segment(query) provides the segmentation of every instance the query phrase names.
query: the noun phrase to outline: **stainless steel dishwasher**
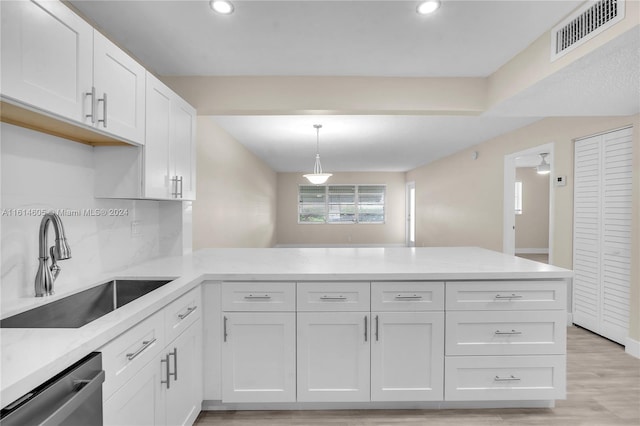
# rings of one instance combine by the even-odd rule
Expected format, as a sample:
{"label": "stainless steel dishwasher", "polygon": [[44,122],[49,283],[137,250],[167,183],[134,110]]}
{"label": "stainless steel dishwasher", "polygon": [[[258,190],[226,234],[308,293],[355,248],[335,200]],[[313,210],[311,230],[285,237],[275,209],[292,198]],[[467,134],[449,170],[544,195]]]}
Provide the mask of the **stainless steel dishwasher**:
{"label": "stainless steel dishwasher", "polygon": [[91,426],[103,424],[102,400],[102,386],[105,376],[102,366],[101,353],[92,353],[3,409],[0,415],[0,426],[11,426],[39,425],[48,426],[59,425],[72,426]]}

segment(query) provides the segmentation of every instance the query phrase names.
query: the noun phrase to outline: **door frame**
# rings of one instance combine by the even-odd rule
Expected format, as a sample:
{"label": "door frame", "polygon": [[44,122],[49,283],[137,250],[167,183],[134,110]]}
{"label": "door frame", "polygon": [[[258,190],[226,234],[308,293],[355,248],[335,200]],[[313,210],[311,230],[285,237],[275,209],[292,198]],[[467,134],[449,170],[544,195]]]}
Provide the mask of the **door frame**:
{"label": "door frame", "polygon": [[[415,215],[416,208],[415,185],[415,181],[406,182],[405,191],[405,243],[407,247],[415,247],[416,242],[415,237],[416,213]],[[414,200],[413,211],[410,211],[410,192],[412,188],[414,191]],[[413,219],[414,233],[414,240],[410,241],[411,223]]]}
{"label": "door frame", "polygon": [[554,230],[555,194],[554,189],[555,163],[554,142],[545,144],[530,148],[510,154],[504,155],[504,173],[503,216],[503,253],[515,255],[515,197],[514,190],[516,170],[516,158],[526,155],[537,154],[541,152],[549,152],[548,159],[551,169],[549,183],[550,187],[549,196],[549,264],[553,264],[553,242]]}

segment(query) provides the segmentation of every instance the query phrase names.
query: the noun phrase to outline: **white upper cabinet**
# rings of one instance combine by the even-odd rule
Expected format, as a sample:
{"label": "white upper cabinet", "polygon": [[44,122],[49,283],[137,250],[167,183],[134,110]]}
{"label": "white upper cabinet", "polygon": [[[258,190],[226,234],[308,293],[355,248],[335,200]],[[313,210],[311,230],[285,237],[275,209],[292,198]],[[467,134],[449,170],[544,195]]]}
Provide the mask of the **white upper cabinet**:
{"label": "white upper cabinet", "polygon": [[145,77],[146,71],[143,67],[96,30],[94,34],[94,50],[93,54],[94,64],[94,82],[95,92],[94,101],[95,126],[99,129],[137,143],[144,144],[145,132]]}
{"label": "white upper cabinet", "polygon": [[188,104],[150,73],[146,73],[146,142],[144,150],[144,175],[144,198],[195,200],[195,109]]}
{"label": "white upper cabinet", "polygon": [[194,200],[196,193],[196,167],[195,163],[196,159],[195,133],[196,127],[196,110],[180,98],[174,97],[172,116],[173,130],[173,176],[175,183],[178,187],[176,193],[176,198],[188,200]]}
{"label": "white upper cabinet", "polygon": [[170,125],[172,114],[172,99],[174,95],[168,87],[163,84],[156,78],[149,74],[146,80],[146,142],[143,155],[144,167],[144,196],[154,198],[169,198],[171,186],[170,178],[171,172],[170,162],[171,156],[171,142],[172,138]]}
{"label": "white upper cabinet", "polygon": [[[141,65],[98,32],[61,2],[53,1],[2,1],[2,45],[2,80],[1,91],[3,99],[46,115],[112,136],[117,140],[137,144],[144,144],[145,70]],[[47,125],[42,125],[42,131],[46,130]]]}
{"label": "white upper cabinet", "polygon": [[91,91],[93,67],[93,28],[60,2],[48,1],[1,1],[2,15],[1,28],[2,72],[1,92],[4,98],[19,102],[27,106],[45,110],[64,118],[86,123],[84,115],[90,114],[91,102],[85,93]]}

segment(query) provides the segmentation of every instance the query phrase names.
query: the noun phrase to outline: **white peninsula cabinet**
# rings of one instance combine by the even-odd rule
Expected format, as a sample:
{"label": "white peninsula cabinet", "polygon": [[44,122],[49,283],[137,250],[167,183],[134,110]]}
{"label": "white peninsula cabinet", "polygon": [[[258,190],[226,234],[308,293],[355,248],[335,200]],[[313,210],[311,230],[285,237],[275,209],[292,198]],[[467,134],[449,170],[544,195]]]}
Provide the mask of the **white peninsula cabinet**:
{"label": "white peninsula cabinet", "polygon": [[100,349],[103,354],[103,366],[106,376],[103,392],[105,425],[192,425],[199,414],[202,400],[202,352],[201,289],[199,287],[184,295],[144,321],[135,326]]}
{"label": "white peninsula cabinet", "polygon": [[444,283],[398,282],[373,282],[371,285],[372,315],[371,380],[371,401],[441,401],[443,397],[444,375]]}
{"label": "white peninsula cabinet", "polygon": [[49,116],[65,119],[106,134],[113,135],[116,139],[139,144],[144,144],[144,95],[145,69],[61,2],[53,1],[20,0],[2,2],[2,80],[1,89],[3,99],[32,110],[36,110]]}
{"label": "white peninsula cabinet", "polygon": [[295,283],[222,283],[223,330],[222,335],[222,362],[225,367],[222,370],[222,401],[226,403],[249,402],[294,402],[296,398],[296,356],[295,337],[296,329],[295,306]]}
{"label": "white peninsula cabinet", "polygon": [[566,281],[562,279],[523,280],[448,281],[406,281],[236,282],[210,283],[205,317],[210,325],[206,330],[205,359],[213,365],[205,378],[205,408],[221,404],[223,409],[264,408],[270,403],[290,403],[273,407],[308,408],[343,406],[350,403],[359,408],[377,408],[395,403],[412,403],[411,407],[434,408],[460,407],[464,400],[477,405],[545,407],[566,396]]}
{"label": "white peninsula cabinet", "polygon": [[297,321],[298,325],[297,344],[297,373],[298,401],[309,402],[355,402],[368,401],[370,397],[370,288],[369,282],[331,283],[324,282],[318,283],[297,283]]}

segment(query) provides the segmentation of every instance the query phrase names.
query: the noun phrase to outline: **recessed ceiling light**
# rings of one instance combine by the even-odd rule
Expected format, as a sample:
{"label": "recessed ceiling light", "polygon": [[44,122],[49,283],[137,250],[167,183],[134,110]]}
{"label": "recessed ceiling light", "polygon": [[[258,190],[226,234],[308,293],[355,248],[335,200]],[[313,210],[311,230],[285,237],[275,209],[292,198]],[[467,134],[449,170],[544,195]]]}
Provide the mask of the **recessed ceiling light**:
{"label": "recessed ceiling light", "polygon": [[423,15],[430,14],[436,11],[440,6],[440,1],[438,0],[427,0],[429,1],[424,1],[420,3],[417,7],[417,13]]}
{"label": "recessed ceiling light", "polygon": [[211,0],[210,3],[211,8],[216,12],[220,14],[224,14],[225,15],[233,13],[234,9],[233,5],[231,2],[224,0]]}

